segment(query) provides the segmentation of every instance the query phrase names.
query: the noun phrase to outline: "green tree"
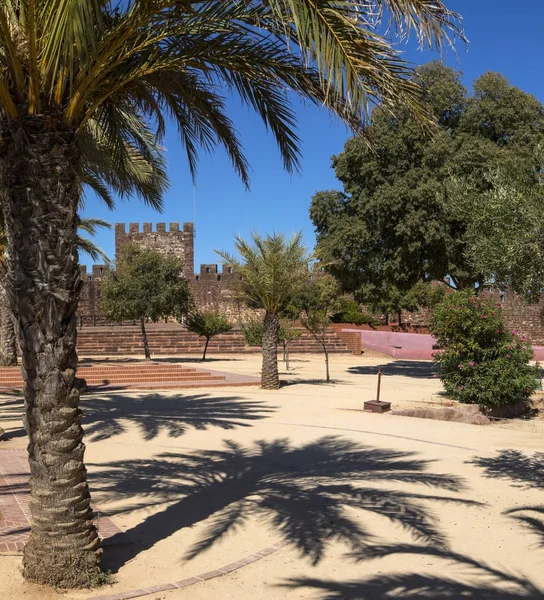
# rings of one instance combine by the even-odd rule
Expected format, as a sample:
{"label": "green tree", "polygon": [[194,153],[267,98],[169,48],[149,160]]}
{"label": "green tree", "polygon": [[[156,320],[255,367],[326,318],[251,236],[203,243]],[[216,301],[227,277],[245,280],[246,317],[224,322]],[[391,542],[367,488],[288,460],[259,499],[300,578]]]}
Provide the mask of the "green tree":
{"label": "green tree", "polygon": [[329,358],[326,340],[326,333],[332,321],[332,316],[339,311],[342,305],[341,289],[338,281],[329,274],[318,276],[304,283],[298,290],[292,301],[293,306],[297,307],[300,312],[300,319],[303,326],[321,345],[325,357],[326,381],[330,382]]}
{"label": "green tree", "polygon": [[217,335],[231,331],[232,326],[226,316],[217,312],[210,311],[206,312],[190,311],[187,317],[186,324],[188,330],[200,336],[205,338],[205,344],[203,352],[202,360],[206,360],[206,354],[210,339]]}
{"label": "green tree", "polygon": [[500,289],[515,292],[530,302],[538,302],[544,288],[544,187],[531,185],[497,171],[489,176],[492,186],[483,196],[483,200],[477,207],[473,206],[474,191],[472,183],[465,180],[455,179],[450,182],[451,210],[468,221],[465,239],[467,260],[479,271],[485,274],[487,279]]}
{"label": "green tree", "polygon": [[348,0],[344,2],[296,0],[264,0],[249,2],[218,0],[127,0],[119,3],[106,0],[4,0],[0,9],[0,175],[3,192],[2,206],[8,239],[7,290],[16,319],[24,369],[26,420],[29,438],[32,531],[24,552],[24,576],[30,580],[64,587],[89,585],[99,571],[99,538],[93,523],[83,458],[81,415],[74,381],[77,364],[75,316],[81,283],[77,251],[77,211],[84,185],[90,185],[111,207],[115,193],[127,197],[138,196],[158,208],[167,185],[164,150],[160,145],[168,121],[176,126],[194,176],[200,149],[223,145],[244,183],[248,181],[248,166],[226,107],[225,93],[233,92],[258,114],[276,139],[286,169],[293,170],[298,167],[299,145],[287,89],[330,109],[351,126],[358,129],[374,102],[390,105],[402,100],[426,119],[418,86],[408,78],[411,68],[392,43],[378,33],[381,18],[391,19],[394,32],[415,33],[422,44],[438,46],[460,32],[458,16],[447,9],[440,0]]}
{"label": "green tree", "polygon": [[[371,125],[365,130],[373,143],[372,148],[356,137],[347,141],[343,152],[333,158],[333,164],[344,191],[320,191],[313,197],[310,212],[317,234],[319,255],[330,265],[329,270],[341,280],[345,289],[386,303],[393,294],[401,299],[417,282],[442,279],[448,275],[455,289],[472,288],[484,282],[489,274],[467,254],[467,231],[485,203],[494,181],[488,176],[499,168],[508,180],[521,180],[531,189],[540,188],[535,151],[544,140],[544,107],[537,99],[512,85],[499,73],[487,73],[475,80],[471,96],[462,85],[459,73],[437,61],[418,67],[416,75],[423,88],[425,101],[439,125],[436,135],[428,136],[409,112],[401,108],[393,115],[381,108],[374,109]],[[468,210],[461,213],[456,209],[457,201],[450,182],[455,179],[467,182],[471,192],[470,202],[465,203]]]}
{"label": "green tree", "polygon": [[241,277],[240,290],[242,296],[251,308],[264,309],[262,344],[262,365],[261,384],[264,389],[278,389],[280,384],[279,380],[277,355],[278,333],[280,326],[280,316],[303,281],[308,275],[308,266],[311,258],[302,244],[300,232],[288,240],[282,234],[275,234],[262,237],[254,232],[250,243],[238,236],[235,240],[235,248],[239,257],[225,252],[216,251],[226,264],[233,266]]}
{"label": "green tree", "polygon": [[389,324],[389,319],[390,315],[395,315],[399,326],[402,325],[402,312],[416,312],[422,308],[432,306],[435,301],[436,296],[439,301],[443,288],[434,288],[431,283],[423,282],[419,281],[407,289],[388,282],[384,280],[380,285],[372,283],[367,284],[363,284],[358,292],[358,297],[362,302],[366,304],[373,313],[385,315],[386,324]]}
{"label": "green tree", "polygon": [[181,318],[188,313],[191,303],[191,297],[187,281],[183,276],[183,264],[179,259],[167,257],[153,250],[130,244],[122,247],[116,272],[112,272],[102,283],[100,306],[107,319],[114,321],[136,320],[140,322],[145,358],[150,361],[151,357],[145,324],[147,319],[154,322],[171,317]]}
{"label": "green tree", "polygon": [[296,339],[302,335],[302,331],[298,328],[294,327],[292,320],[284,317],[280,319],[280,326],[278,332],[278,343],[282,345],[283,353],[283,358],[286,370],[289,370],[289,344],[295,339]]}

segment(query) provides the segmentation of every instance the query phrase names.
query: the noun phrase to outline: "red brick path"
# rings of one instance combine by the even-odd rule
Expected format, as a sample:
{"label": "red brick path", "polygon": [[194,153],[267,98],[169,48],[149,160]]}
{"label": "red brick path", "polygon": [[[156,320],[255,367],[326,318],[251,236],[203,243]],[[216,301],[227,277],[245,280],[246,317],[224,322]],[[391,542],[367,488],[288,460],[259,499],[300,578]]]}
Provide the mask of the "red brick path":
{"label": "red brick path", "polygon": [[[29,507],[30,491],[28,483],[29,471],[26,450],[22,449],[0,450],[0,552],[15,552],[22,551],[30,532],[30,512]],[[108,518],[101,515],[97,508],[93,507],[96,523],[104,545],[127,543],[127,538],[117,526]]]}

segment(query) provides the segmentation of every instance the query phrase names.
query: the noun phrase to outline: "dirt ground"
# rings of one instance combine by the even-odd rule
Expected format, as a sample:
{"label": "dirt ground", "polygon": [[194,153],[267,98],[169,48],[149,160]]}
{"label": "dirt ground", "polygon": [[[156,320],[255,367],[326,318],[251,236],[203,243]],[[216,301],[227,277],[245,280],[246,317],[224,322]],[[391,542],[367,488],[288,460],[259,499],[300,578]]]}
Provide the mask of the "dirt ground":
{"label": "dirt ground", "polygon": [[[59,598],[79,600],[105,595],[122,598],[123,592],[173,582],[219,568],[282,541],[282,549],[229,574],[182,589],[150,594],[151,600],[275,599],[349,600],[375,598],[544,598],[544,421],[539,415],[481,426],[361,412],[363,402],[375,398],[377,366],[383,370],[381,399],[401,408],[447,403],[431,363],[367,355],[331,357],[332,383],[323,384],[324,364],[321,356],[293,356],[288,373],[281,362],[283,386],[277,393],[248,387],[163,392],[97,392],[83,397],[89,478],[94,502],[126,533],[131,543],[105,549],[104,568],[112,570],[113,585],[90,591],[59,592],[24,583],[20,574],[21,555],[0,555],[0,587],[2,598],[36,600]],[[26,445],[20,422],[21,402],[0,395],[0,423],[10,438],[0,449]],[[207,360],[208,368],[258,375],[259,356]]]}

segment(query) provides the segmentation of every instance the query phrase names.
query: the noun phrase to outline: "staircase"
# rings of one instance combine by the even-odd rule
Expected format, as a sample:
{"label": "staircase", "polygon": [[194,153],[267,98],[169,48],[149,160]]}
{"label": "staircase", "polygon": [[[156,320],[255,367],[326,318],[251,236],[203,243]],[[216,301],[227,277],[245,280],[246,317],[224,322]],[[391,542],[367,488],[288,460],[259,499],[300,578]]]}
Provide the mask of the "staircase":
{"label": "staircase", "polygon": [[[143,355],[143,344],[139,326],[123,325],[114,325],[110,326],[90,326],[79,329],[77,346],[78,356],[90,356]],[[202,353],[205,340],[177,324],[148,324],[147,329],[151,356],[164,355],[198,355]],[[239,329],[212,338],[208,347],[208,354],[238,354],[252,352],[260,352],[260,347],[247,346],[243,334]],[[321,344],[304,331],[301,336],[291,341],[289,348],[290,353],[321,353],[322,349]],[[329,353],[349,353],[348,345],[340,337],[335,330],[329,329],[326,335],[326,343]]]}
{"label": "staircase", "polygon": [[[90,365],[80,364],[76,376],[85,380],[88,386],[93,388],[150,389],[156,389],[234,386],[242,386],[259,385],[259,378],[215,371],[187,367],[176,364],[136,361],[132,363],[115,363],[111,364],[97,363]],[[5,367],[0,369],[0,389],[22,389],[23,383],[19,367]]]}

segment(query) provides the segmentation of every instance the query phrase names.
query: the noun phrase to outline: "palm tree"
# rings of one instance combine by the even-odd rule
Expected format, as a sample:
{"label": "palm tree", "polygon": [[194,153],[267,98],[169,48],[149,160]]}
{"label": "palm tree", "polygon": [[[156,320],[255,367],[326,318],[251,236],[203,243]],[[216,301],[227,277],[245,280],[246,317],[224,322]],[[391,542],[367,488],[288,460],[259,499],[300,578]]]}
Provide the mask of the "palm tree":
{"label": "palm tree", "polygon": [[[17,366],[17,350],[15,324],[8,300],[4,283],[7,270],[7,240],[3,223],[2,215],[0,212],[0,366]],[[111,261],[104,252],[91,240],[78,233],[77,240],[78,249],[87,253],[94,260],[103,259],[107,264]],[[99,228],[111,228],[111,224],[104,220],[93,218],[78,218],[78,229],[94,237]]]}
{"label": "palm tree", "polygon": [[226,265],[232,266],[241,277],[241,290],[243,299],[251,307],[265,310],[262,343],[262,362],[261,385],[263,389],[278,389],[280,385],[278,373],[278,334],[280,327],[280,313],[285,310],[303,282],[308,277],[311,258],[302,244],[300,232],[287,241],[282,234],[269,235],[263,238],[256,233],[252,233],[252,243],[248,243],[239,236],[235,240],[235,247],[240,259],[229,253],[216,250]]}
{"label": "palm tree", "polygon": [[288,89],[333,111],[352,127],[359,130],[375,101],[391,107],[402,101],[423,116],[418,85],[410,80],[410,67],[375,29],[385,14],[402,37],[414,30],[422,44],[439,47],[461,32],[457,15],[447,10],[440,0],[203,0],[3,0],[0,6],[0,169],[3,209],[9,248],[6,281],[22,352],[27,431],[29,438],[32,531],[23,557],[25,578],[61,586],[89,585],[99,571],[98,535],[93,523],[85,471],[78,393],[73,384],[77,365],[75,316],[81,283],[77,252],[77,212],[83,185],[91,185],[111,206],[114,193],[139,197],[159,209],[166,184],[164,154],[158,145],[165,131],[167,117],[177,126],[192,174],[196,173],[198,150],[223,145],[243,181],[248,183],[248,166],[233,124],[227,115],[222,89],[230,89],[259,114],[276,139],[285,167],[290,171],[298,167],[299,145]]}
{"label": "palm tree", "polygon": [[16,338],[14,322],[3,283],[5,278],[7,267],[6,252],[7,244],[7,240],[1,218],[0,219],[0,366],[15,366],[17,363],[17,357]]}

